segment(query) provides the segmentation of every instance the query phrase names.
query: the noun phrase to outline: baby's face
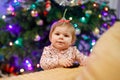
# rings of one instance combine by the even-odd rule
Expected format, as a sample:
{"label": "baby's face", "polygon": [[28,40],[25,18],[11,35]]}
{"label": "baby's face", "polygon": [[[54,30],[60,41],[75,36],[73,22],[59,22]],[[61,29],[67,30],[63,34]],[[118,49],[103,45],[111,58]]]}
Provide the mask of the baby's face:
{"label": "baby's face", "polygon": [[56,27],[51,36],[51,40],[50,40],[52,45],[56,48],[60,50],[64,50],[68,48],[68,47],[72,45],[72,34],[70,30],[71,29],[66,28],[68,27],[61,26],[63,27],[60,26],[58,27]]}

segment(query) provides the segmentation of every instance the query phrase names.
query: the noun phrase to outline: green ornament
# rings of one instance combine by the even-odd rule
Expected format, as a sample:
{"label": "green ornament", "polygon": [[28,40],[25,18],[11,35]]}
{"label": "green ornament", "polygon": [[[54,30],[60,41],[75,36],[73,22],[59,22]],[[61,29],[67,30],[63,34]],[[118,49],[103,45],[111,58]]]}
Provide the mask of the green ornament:
{"label": "green ornament", "polygon": [[23,39],[21,38],[19,38],[13,43],[18,46],[22,46],[23,44]]}
{"label": "green ornament", "polygon": [[32,4],[30,8],[32,9],[36,9],[36,5],[34,4]]}
{"label": "green ornament", "polygon": [[85,23],[87,23],[87,21],[85,17],[81,17],[80,20],[80,22]]}

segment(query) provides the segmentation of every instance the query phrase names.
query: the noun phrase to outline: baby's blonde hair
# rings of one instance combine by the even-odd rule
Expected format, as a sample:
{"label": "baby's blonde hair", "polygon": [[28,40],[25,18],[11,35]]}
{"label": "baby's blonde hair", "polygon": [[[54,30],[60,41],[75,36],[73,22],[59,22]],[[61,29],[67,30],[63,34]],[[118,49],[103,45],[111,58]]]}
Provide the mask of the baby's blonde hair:
{"label": "baby's blonde hair", "polygon": [[72,44],[74,44],[76,40],[75,29],[71,23],[69,22],[63,22],[62,20],[62,23],[59,19],[59,21],[54,22],[51,27],[51,29],[49,34],[49,38],[51,41],[51,38],[52,34],[56,27],[60,26],[63,27],[63,26],[68,28],[69,29],[70,29],[72,36]]}

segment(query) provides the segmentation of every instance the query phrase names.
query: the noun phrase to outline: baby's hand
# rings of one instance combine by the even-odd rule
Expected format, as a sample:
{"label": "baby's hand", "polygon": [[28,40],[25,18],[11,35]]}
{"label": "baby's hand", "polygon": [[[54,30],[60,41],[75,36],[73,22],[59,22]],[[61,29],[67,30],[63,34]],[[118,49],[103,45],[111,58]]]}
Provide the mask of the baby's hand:
{"label": "baby's hand", "polygon": [[59,61],[59,65],[63,66],[64,67],[68,67],[72,66],[74,61],[71,59],[60,59]]}
{"label": "baby's hand", "polygon": [[75,68],[80,66],[79,62],[75,61],[72,66],[68,67],[69,68]]}

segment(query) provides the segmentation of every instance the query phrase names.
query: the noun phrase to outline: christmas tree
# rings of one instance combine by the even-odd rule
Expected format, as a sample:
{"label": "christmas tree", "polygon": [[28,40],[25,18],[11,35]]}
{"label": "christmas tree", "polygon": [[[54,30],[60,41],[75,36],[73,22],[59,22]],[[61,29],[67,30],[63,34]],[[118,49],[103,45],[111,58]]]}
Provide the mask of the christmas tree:
{"label": "christmas tree", "polygon": [[[10,4],[7,9],[7,14],[2,16],[0,20],[0,55],[3,62],[4,63],[6,63],[5,67],[1,69],[9,73],[13,73],[15,74],[32,71],[39,71],[40,69],[39,61],[44,47],[50,44],[48,37],[51,24],[58,20],[62,18],[63,16],[73,24],[76,31],[77,40],[75,44],[81,52],[82,52],[86,55],[89,55],[92,50],[92,48],[101,35],[107,30],[115,23],[117,19],[115,14],[115,10],[109,8],[108,3],[104,1],[100,2],[96,0],[89,0],[85,1],[79,0],[29,0],[31,1],[25,0],[9,0],[7,4]],[[5,68],[7,64],[10,64],[8,68]],[[65,15],[64,15],[65,9],[66,11]]]}

